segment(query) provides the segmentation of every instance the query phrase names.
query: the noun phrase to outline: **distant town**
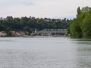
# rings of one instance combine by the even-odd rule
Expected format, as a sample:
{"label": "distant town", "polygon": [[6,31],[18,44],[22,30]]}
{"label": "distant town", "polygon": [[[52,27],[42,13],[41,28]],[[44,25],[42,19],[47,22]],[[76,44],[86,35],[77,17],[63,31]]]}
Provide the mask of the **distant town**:
{"label": "distant town", "polygon": [[[36,28],[34,33],[31,33],[31,35],[28,35],[28,32],[18,31],[11,31],[11,35],[14,37],[20,37],[33,36],[68,36],[67,30],[65,29],[46,29],[39,31],[37,31]],[[5,31],[1,31],[0,34],[1,37],[7,37],[8,35]]]}
{"label": "distant town", "polygon": [[19,18],[17,17],[18,18],[14,18],[11,16],[7,16],[6,18],[2,18],[1,16],[0,21],[0,36],[4,37],[7,36],[53,36],[57,35],[55,36],[67,35],[67,29],[69,26],[69,24],[70,20],[65,18],[63,19],[57,19],[43,18],[37,18],[33,17],[29,16],[31,17],[25,17],[27,16]]}

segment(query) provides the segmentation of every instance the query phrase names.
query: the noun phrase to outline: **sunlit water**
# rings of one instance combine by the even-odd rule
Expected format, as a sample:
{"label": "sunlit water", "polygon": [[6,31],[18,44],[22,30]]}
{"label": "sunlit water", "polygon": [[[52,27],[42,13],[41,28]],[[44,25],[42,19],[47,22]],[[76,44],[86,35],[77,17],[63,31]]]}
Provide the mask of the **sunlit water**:
{"label": "sunlit water", "polygon": [[66,37],[0,37],[0,68],[91,68],[91,39],[73,39]]}

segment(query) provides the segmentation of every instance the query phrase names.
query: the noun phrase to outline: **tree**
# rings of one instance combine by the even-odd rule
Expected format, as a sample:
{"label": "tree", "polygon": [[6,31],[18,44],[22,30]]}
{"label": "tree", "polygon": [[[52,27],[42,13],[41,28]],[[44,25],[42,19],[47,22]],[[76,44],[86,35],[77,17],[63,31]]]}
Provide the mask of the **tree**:
{"label": "tree", "polygon": [[12,36],[12,34],[10,30],[8,33],[8,36]]}
{"label": "tree", "polygon": [[70,35],[73,37],[81,38],[79,37],[91,38],[91,28],[90,30],[91,26],[91,8],[86,6],[87,7],[83,7],[81,10],[79,6],[77,10],[77,14],[78,14],[76,18],[71,21],[70,26]]}
{"label": "tree", "polygon": [[81,12],[81,10],[79,6],[77,9],[77,14],[78,16]]}
{"label": "tree", "polygon": [[[7,33],[11,30],[16,31],[23,31],[23,30],[28,32],[29,33],[30,33],[35,30],[31,30],[34,29],[40,30],[47,29],[67,29],[69,26],[69,22],[71,21],[65,18],[63,19],[57,19],[43,18],[45,19],[41,18],[29,17],[28,19],[28,17],[14,18],[11,16],[7,16],[9,17],[5,18],[5,20],[2,18],[1,17],[0,24],[0,31],[6,31]],[[27,25],[27,29],[26,27]]]}
{"label": "tree", "polygon": [[31,33],[30,28],[27,26],[24,27],[24,32],[26,32]]}
{"label": "tree", "polygon": [[5,32],[6,32],[9,33],[7,32],[12,31],[12,28],[11,27],[7,27],[5,30]]}
{"label": "tree", "polygon": [[70,34],[71,36],[76,38],[81,37],[82,37],[81,28],[80,30],[79,23],[78,24],[77,19],[75,19],[71,21],[70,30]]}
{"label": "tree", "polygon": [[90,38],[91,38],[91,13],[88,13],[86,17],[84,18],[82,26],[83,37]]}

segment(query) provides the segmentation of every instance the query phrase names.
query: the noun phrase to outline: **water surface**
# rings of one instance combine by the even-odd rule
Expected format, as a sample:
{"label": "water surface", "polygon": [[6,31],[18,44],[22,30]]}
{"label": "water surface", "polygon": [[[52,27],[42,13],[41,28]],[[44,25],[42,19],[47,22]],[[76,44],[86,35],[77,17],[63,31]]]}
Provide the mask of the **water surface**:
{"label": "water surface", "polygon": [[0,68],[91,68],[91,39],[73,39],[66,37],[0,37]]}

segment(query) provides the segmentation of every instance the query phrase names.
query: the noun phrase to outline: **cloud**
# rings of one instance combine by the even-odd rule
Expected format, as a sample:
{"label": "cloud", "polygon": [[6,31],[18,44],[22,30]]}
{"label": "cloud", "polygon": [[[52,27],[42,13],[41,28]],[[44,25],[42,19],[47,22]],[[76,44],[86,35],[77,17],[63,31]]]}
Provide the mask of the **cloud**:
{"label": "cloud", "polygon": [[27,6],[31,6],[35,4],[32,2],[21,2],[21,4]]}
{"label": "cloud", "polygon": [[45,18],[43,17],[54,18],[66,18],[64,17],[68,18],[72,18],[73,16],[73,19],[76,15],[77,7],[80,6],[81,8],[87,6],[91,6],[91,0],[0,0],[0,14],[2,17],[6,17],[7,15],[11,15],[15,17],[28,16],[41,17]]}

